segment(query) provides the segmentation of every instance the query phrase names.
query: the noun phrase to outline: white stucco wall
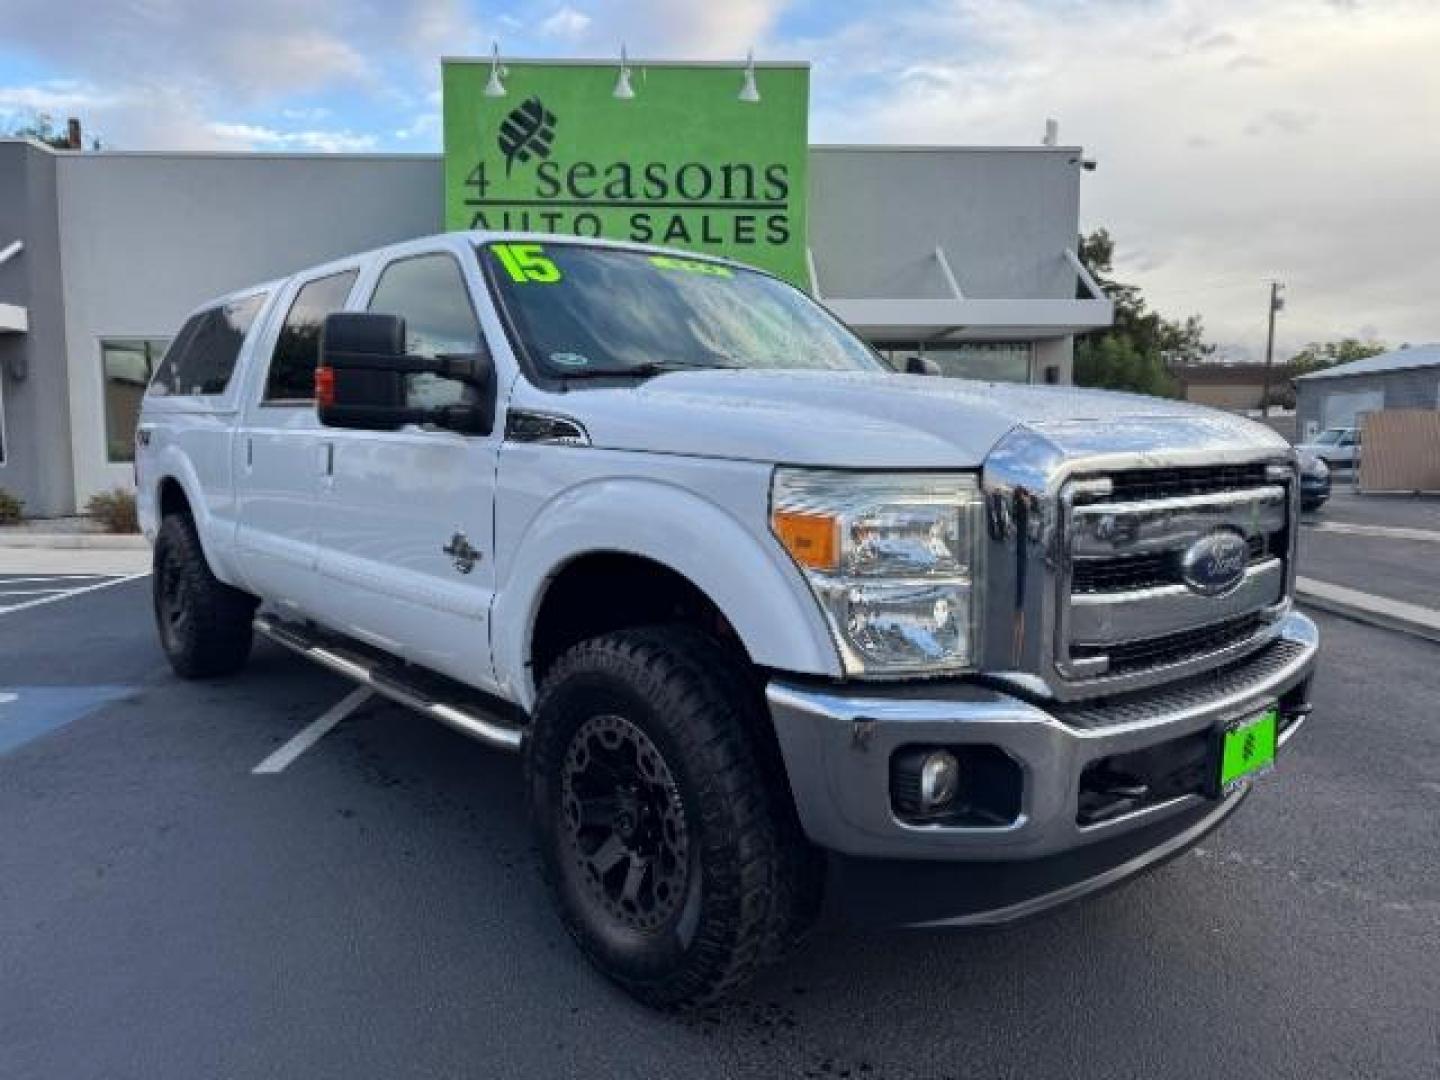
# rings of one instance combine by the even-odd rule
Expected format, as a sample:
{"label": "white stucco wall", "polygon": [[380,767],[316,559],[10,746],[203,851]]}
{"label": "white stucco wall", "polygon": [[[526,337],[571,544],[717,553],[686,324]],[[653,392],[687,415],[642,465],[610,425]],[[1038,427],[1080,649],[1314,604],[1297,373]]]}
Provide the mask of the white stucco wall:
{"label": "white stucco wall", "polygon": [[131,483],[130,464],[107,464],[100,341],[107,338],[173,337],[186,313],[209,298],[356,251],[438,231],[442,218],[438,157],[213,155],[100,153],[62,156],[57,159],[61,255],[76,505],[80,507],[97,491]]}
{"label": "white stucco wall", "polygon": [[817,263],[822,295],[835,298],[946,298],[951,294],[932,252],[942,247],[964,295],[974,299],[1073,299],[1077,279],[1063,252],[1076,246],[1082,153],[1074,147],[972,148],[928,148],[816,146],[810,156],[810,245]]}

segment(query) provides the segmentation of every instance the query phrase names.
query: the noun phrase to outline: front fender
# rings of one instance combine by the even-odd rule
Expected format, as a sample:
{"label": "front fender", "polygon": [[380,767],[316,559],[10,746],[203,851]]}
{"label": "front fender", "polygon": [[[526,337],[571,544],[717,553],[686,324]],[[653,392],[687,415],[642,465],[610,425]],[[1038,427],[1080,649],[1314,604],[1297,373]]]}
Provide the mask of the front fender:
{"label": "front fender", "polygon": [[605,477],[582,481],[540,506],[517,539],[504,539],[498,548],[512,557],[499,588],[491,625],[496,675],[510,696],[528,710],[536,694],[530,664],[530,647],[537,617],[548,583],[568,563],[584,555],[611,552],[642,556],[686,577],[722,611],[756,664],[785,671],[838,677],[841,673],[838,657],[823,618],[802,576],[769,534],[764,510],[769,473],[755,502],[759,520],[748,526],[729,508],[689,487],[661,480]]}

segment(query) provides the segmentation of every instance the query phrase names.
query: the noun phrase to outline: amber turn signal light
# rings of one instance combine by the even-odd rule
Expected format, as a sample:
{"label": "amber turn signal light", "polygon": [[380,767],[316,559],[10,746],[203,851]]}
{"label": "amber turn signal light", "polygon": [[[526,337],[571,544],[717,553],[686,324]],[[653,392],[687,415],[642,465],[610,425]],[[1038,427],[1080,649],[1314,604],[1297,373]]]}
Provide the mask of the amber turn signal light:
{"label": "amber turn signal light", "polygon": [[839,547],[838,523],[835,517],[777,510],[772,513],[772,529],[786,549],[800,565],[816,570],[833,571],[838,567]]}

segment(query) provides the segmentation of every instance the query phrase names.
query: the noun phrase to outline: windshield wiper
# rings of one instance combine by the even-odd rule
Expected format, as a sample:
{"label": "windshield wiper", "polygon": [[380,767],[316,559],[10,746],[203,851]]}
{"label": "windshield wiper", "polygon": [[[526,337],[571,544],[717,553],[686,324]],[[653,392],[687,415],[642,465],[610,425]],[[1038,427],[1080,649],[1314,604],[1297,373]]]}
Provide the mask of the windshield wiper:
{"label": "windshield wiper", "polygon": [[638,377],[645,378],[677,372],[719,369],[739,369],[742,365],[727,362],[696,364],[665,361],[647,361],[642,363],[623,367],[603,368],[578,368],[557,373],[560,378],[575,379],[617,377]]}

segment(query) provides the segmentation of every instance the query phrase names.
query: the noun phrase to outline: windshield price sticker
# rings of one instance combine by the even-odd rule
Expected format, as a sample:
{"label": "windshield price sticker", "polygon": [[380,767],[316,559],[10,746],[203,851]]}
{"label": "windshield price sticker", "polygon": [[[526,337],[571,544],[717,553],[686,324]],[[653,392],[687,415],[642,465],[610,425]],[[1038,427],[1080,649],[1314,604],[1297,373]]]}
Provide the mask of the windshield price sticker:
{"label": "windshield price sticker", "polygon": [[649,262],[657,268],[722,278],[733,278],[733,271],[730,267],[715,263],[683,259],[670,256],[657,255],[649,257]]}
{"label": "windshield price sticker", "polygon": [[552,260],[545,255],[541,244],[493,244],[492,249],[513,281],[517,283],[541,283],[546,284],[558,282],[562,279],[561,271]]}

